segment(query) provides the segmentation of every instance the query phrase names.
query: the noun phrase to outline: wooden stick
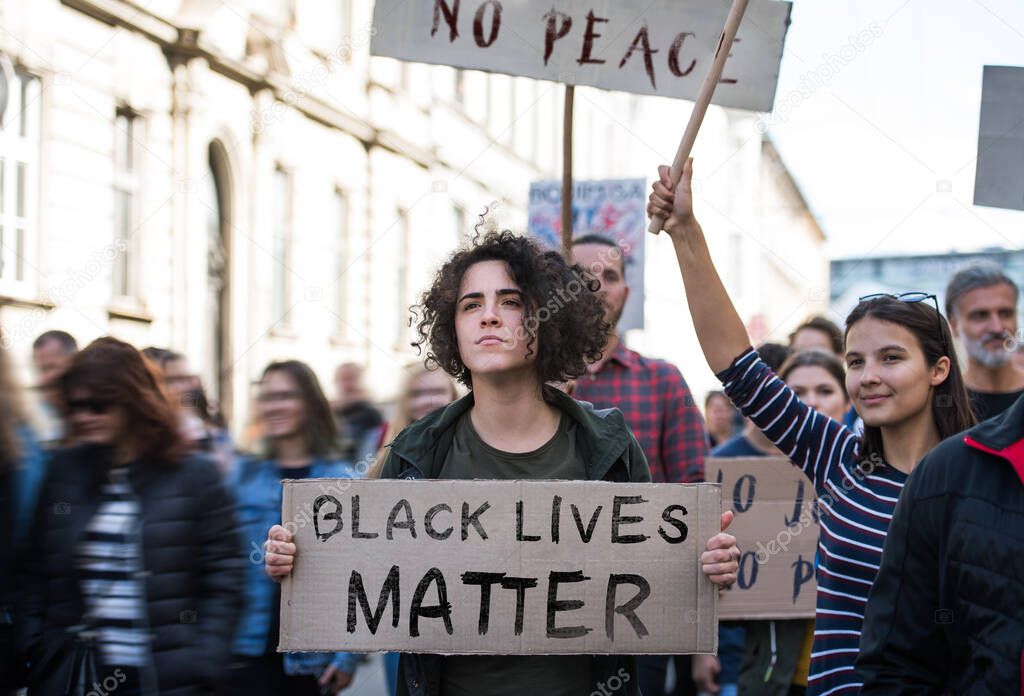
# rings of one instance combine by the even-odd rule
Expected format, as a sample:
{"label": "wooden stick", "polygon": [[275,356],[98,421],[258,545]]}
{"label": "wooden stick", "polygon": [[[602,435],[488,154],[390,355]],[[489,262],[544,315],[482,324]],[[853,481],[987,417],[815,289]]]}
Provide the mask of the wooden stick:
{"label": "wooden stick", "polygon": [[562,250],[564,258],[571,263],[571,250],[573,234],[572,212],[573,192],[572,158],[573,148],[573,117],[574,85],[565,84],[563,123],[563,173],[561,201]]}
{"label": "wooden stick", "polygon": [[[690,155],[700,127],[715,90],[721,78],[722,72],[749,0],[734,0],[729,14],[714,58],[699,92],[670,171],[673,192],[681,177],[683,168]],[[656,216],[651,219],[648,231],[654,234],[659,234],[665,222],[663,218]]]}

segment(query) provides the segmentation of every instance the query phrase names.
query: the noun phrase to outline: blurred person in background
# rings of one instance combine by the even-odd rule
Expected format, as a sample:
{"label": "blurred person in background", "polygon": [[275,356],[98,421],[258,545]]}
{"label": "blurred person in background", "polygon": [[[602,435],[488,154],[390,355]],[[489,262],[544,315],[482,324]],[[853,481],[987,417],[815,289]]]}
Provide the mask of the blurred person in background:
{"label": "blurred person in background", "polygon": [[995,262],[982,262],[969,265],[954,274],[947,287],[945,300],[947,316],[953,333],[961,341],[967,355],[966,383],[972,410],[980,422],[1006,411],[1024,391],[1024,368],[1012,359],[1022,337],[1018,335],[1017,305],[1019,293],[1017,284]]}
{"label": "blurred person in background", "polygon": [[[843,333],[835,323],[823,316],[812,316],[789,335],[789,348],[795,353],[817,350],[831,354],[842,360],[844,353],[844,347],[845,341]],[[864,425],[862,420],[851,403],[846,413],[840,422],[858,434],[863,432]]]}
{"label": "blurred person in background", "polygon": [[[723,696],[736,696],[746,637],[745,623],[738,621],[727,621],[719,623],[719,636],[718,655],[693,655],[692,675],[699,693],[719,694]],[[741,457],[782,455],[772,443],[751,421],[745,418],[745,425],[741,432],[726,440],[710,451],[713,457]],[[781,344],[766,342],[757,347],[758,354],[774,370],[778,370],[789,355],[789,349]]]}
{"label": "blurred person in background", "polygon": [[363,384],[363,367],[353,362],[346,362],[339,365],[335,373],[335,382],[338,398],[335,408],[341,443],[341,453],[347,461],[354,462],[369,461],[368,457],[377,451],[383,420],[381,412],[371,403]]}
{"label": "blurred person in background", "polygon": [[[59,451],[51,461],[31,531],[20,610],[19,649],[28,664],[29,694],[89,693],[98,684],[116,683],[119,696],[134,694],[195,695],[214,692],[223,674],[241,605],[242,560],[233,503],[212,462],[189,454],[179,432],[176,412],[152,366],[132,345],[104,336],[77,354],[60,380],[60,396],[71,433],[79,446]],[[95,675],[82,668],[95,663]]]}
{"label": "blurred person in background", "polygon": [[256,411],[263,439],[261,456],[242,460],[228,480],[238,505],[246,556],[249,560],[245,570],[243,615],[235,639],[231,675],[231,692],[251,696],[318,696],[322,693],[335,694],[352,683],[358,659],[349,653],[278,653],[280,605],[280,587],[263,573],[262,545],[271,527],[281,519],[282,479],[331,478],[353,478],[354,470],[337,452],[337,432],[329,404],[313,371],[304,363],[290,359],[266,366],[258,385]]}
{"label": "blurred person in background", "polygon": [[14,650],[15,634],[14,617],[16,612],[18,584],[14,575],[27,551],[26,543],[32,515],[45,473],[45,461],[43,453],[26,421],[22,401],[22,391],[15,381],[6,348],[0,347],[0,542],[4,551],[0,556],[0,694],[8,694],[18,685],[23,675]]}
{"label": "blurred person in background", "polygon": [[844,342],[843,333],[837,325],[826,317],[818,315],[809,318],[795,329],[789,336],[789,347],[794,353],[812,350],[821,350],[841,358],[844,351]]}
{"label": "blurred person in background", "polygon": [[180,353],[168,350],[162,357],[161,364],[165,382],[171,397],[180,409],[181,426],[184,437],[197,451],[209,454],[221,472],[225,475],[232,470],[236,459],[234,444],[220,415],[209,402],[200,377],[191,371],[186,357]]}
{"label": "blurred person in background", "polygon": [[384,430],[374,465],[366,474],[367,478],[377,478],[387,454],[386,445],[409,425],[435,410],[449,404],[457,398],[456,382],[448,375],[438,368],[429,368],[420,362],[406,366],[401,389],[396,399],[394,411]]}
{"label": "blurred person in background", "polygon": [[716,447],[732,437],[734,428],[735,416],[737,412],[723,391],[710,391],[705,398],[704,410],[705,424],[711,448]]}
{"label": "blurred person in background", "polygon": [[61,445],[66,435],[66,429],[60,409],[59,388],[59,380],[79,348],[76,341],[67,331],[51,330],[40,334],[32,344],[32,364],[37,379],[38,401],[37,405],[38,417],[35,422],[40,441],[47,450]]}
{"label": "blurred person in background", "polygon": [[[378,478],[387,456],[387,445],[409,425],[436,410],[449,404],[457,398],[456,382],[446,373],[435,367],[430,369],[420,361],[406,366],[402,387],[397,398],[393,414],[385,429],[374,464],[366,474],[366,478]],[[384,657],[385,675],[388,694],[394,694],[396,689],[399,657],[399,653],[386,653]]]}

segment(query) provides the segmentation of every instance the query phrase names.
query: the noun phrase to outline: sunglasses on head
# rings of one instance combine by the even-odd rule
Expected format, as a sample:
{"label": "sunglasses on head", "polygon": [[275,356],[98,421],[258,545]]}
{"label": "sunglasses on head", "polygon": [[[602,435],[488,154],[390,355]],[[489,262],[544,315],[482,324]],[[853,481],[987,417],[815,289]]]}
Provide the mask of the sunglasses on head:
{"label": "sunglasses on head", "polygon": [[68,411],[71,414],[84,412],[95,415],[99,415],[104,414],[109,411],[113,404],[111,400],[96,398],[80,399],[70,400],[67,405]]}
{"label": "sunglasses on head", "polygon": [[944,330],[943,332],[941,313],[938,306],[936,295],[918,291],[899,294],[887,293],[875,293],[859,297],[857,301],[862,302],[886,297],[907,303],[917,303],[929,300],[933,302],[937,317],[937,323],[938,333],[943,344],[944,352],[948,351],[948,347]]}

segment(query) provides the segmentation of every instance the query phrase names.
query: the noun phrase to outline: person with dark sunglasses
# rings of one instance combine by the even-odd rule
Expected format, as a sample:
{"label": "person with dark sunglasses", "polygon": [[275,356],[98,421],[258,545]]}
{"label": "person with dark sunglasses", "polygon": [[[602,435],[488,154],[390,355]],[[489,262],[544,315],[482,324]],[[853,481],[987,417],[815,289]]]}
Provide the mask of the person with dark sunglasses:
{"label": "person with dark sunglasses", "polygon": [[[100,685],[116,684],[118,696],[170,694],[199,696],[221,688],[235,628],[241,612],[244,562],[233,501],[212,461],[191,454],[179,430],[177,413],[154,366],[131,345],[105,336],[76,354],[59,382],[60,399],[76,446],[57,451],[50,462],[29,531],[17,611],[19,661],[27,667],[26,681],[31,694],[92,693]],[[91,676],[80,667],[91,662],[96,668]]]}
{"label": "person with dark sunglasses", "polygon": [[865,297],[846,318],[845,339],[846,390],[866,426],[862,436],[805,404],[758,356],[713,264],[704,233],[693,212],[691,160],[674,191],[667,167],[662,167],[649,200],[648,214],[661,217],[675,250],[696,332],[707,360],[736,406],[815,484],[821,515],[816,622],[807,692],[813,696],[857,690],[863,683],[855,668],[868,593],[877,573],[888,528],[899,494],[918,461],[939,442],[974,424],[948,326],[937,310],[923,302],[928,294]]}

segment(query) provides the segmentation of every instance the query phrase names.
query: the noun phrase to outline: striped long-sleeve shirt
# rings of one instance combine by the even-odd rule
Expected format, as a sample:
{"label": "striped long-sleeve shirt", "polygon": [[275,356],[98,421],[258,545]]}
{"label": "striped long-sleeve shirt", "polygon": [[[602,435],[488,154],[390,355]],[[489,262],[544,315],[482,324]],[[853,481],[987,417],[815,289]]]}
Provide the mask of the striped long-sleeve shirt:
{"label": "striped long-sleeve shirt", "polygon": [[91,626],[96,630],[104,664],[109,667],[143,667],[146,663],[148,648],[143,590],[138,574],[142,569],[138,527],[140,520],[139,503],[132,494],[125,468],[112,470],[110,480],[102,486],[100,504],[86,531],[78,552],[78,565],[82,578],[82,591]]}
{"label": "striped long-sleeve shirt", "polygon": [[815,631],[807,694],[821,696],[859,692],[861,684],[853,665],[858,651],[867,596],[879,568],[883,546],[894,508],[907,476],[880,460],[856,462],[857,436],[853,431],[806,406],[770,369],[751,348],[735,359],[730,367],[718,375],[729,398],[814,482],[819,500],[820,523],[818,583]]}

